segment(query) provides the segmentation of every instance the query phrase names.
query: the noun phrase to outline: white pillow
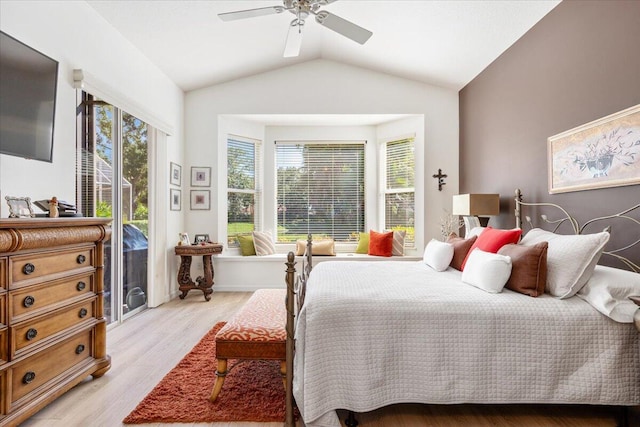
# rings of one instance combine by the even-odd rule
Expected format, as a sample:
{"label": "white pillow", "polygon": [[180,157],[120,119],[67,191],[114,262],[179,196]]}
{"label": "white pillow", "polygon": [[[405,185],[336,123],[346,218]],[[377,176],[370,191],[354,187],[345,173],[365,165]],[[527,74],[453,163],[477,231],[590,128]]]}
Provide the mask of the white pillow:
{"label": "white pillow", "polygon": [[627,297],[632,296],[640,296],[640,274],[629,271],[597,265],[591,277],[585,285],[578,291],[577,296],[585,300],[597,310],[611,319],[621,323],[633,323],[634,314],[639,307]]}
{"label": "white pillow", "polygon": [[252,233],[256,255],[261,256],[270,255],[275,254],[275,246],[272,239],[270,232],[263,232],[253,231]]}
{"label": "white pillow", "polygon": [[532,246],[543,241],[548,241],[547,262],[547,283],[545,291],[556,297],[567,298],[573,296],[584,286],[591,276],[604,248],[610,237],[609,232],[602,232],[594,234],[578,235],[560,235],[540,229],[534,228],[527,233],[521,241],[521,245]]}
{"label": "white pillow", "polygon": [[500,293],[511,275],[512,264],[510,256],[502,255],[486,252],[476,247],[468,256],[461,278],[462,281],[491,293]]}
{"label": "white pillow", "polygon": [[452,244],[432,239],[425,248],[423,259],[424,263],[439,272],[447,269],[454,255],[454,248]]}
{"label": "white pillow", "polygon": [[470,231],[466,233],[465,238],[466,239],[468,239],[474,236],[480,236],[482,233],[486,228],[487,227],[473,227]]}

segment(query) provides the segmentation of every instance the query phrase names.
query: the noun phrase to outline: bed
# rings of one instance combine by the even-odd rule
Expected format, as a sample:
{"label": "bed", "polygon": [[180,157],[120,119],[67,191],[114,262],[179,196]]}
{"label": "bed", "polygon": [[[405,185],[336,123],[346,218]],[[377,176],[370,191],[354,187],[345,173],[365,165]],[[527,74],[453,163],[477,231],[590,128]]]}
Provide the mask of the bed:
{"label": "bed", "polygon": [[[640,404],[640,335],[633,325],[634,305],[626,296],[640,294],[640,275],[599,265],[577,295],[561,292],[563,298],[545,293],[534,298],[508,289],[493,293],[462,281],[462,272],[450,267],[438,272],[424,262],[377,261],[324,262],[311,269],[312,262],[310,254],[297,281],[292,255],[287,262],[288,355],[287,418],[292,417],[294,399],[306,426],[341,426],[335,410],[344,409],[354,412],[365,412],[396,403],[458,404],[463,403],[536,403],[613,405],[626,407]],[[523,207],[549,205],[524,203],[520,195],[516,197],[517,223],[521,225]],[[582,232],[576,221],[568,214],[554,224],[568,223],[578,235]],[[640,223],[625,212],[611,216],[628,220],[640,230]],[[631,268],[638,265],[614,250],[613,255]],[[612,291],[607,285],[612,281],[624,288]],[[549,256],[549,272],[557,267]],[[613,296],[602,297],[602,289]]]}

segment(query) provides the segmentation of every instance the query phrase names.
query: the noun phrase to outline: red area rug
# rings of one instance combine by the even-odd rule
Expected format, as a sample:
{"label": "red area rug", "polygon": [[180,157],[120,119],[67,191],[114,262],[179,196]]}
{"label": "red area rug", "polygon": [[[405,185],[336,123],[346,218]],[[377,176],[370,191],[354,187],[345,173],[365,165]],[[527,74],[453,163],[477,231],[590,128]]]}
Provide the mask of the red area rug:
{"label": "red area rug", "polygon": [[[126,424],[159,423],[184,423],[238,421],[273,422],[285,421],[285,393],[279,369],[279,361],[249,361],[243,362],[232,368],[226,378],[221,392],[215,402],[210,402],[209,398],[215,379],[215,371],[217,362],[215,358],[215,335],[225,322],[219,322],[201,340],[154,388],[122,422]],[[229,367],[235,366],[236,361],[229,360]]]}

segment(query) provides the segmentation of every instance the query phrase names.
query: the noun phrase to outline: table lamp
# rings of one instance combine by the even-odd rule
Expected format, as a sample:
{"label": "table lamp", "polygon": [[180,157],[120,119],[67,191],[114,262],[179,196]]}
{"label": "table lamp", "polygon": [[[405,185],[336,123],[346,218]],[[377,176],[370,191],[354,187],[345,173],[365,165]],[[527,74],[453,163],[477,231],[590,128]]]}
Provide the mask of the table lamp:
{"label": "table lamp", "polygon": [[499,194],[462,194],[453,196],[453,205],[452,214],[463,216],[467,236],[473,227],[486,227],[489,221],[489,216],[494,216],[499,214],[500,208],[500,203]]}

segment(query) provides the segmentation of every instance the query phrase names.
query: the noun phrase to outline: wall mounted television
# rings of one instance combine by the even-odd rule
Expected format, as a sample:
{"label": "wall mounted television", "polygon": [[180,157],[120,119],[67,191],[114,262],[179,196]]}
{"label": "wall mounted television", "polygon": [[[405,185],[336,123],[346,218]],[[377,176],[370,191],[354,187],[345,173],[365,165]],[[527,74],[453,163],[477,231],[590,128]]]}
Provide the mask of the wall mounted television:
{"label": "wall mounted television", "polygon": [[55,116],[58,62],[19,41],[0,30],[0,153],[48,162],[52,162],[53,146],[53,135]]}

